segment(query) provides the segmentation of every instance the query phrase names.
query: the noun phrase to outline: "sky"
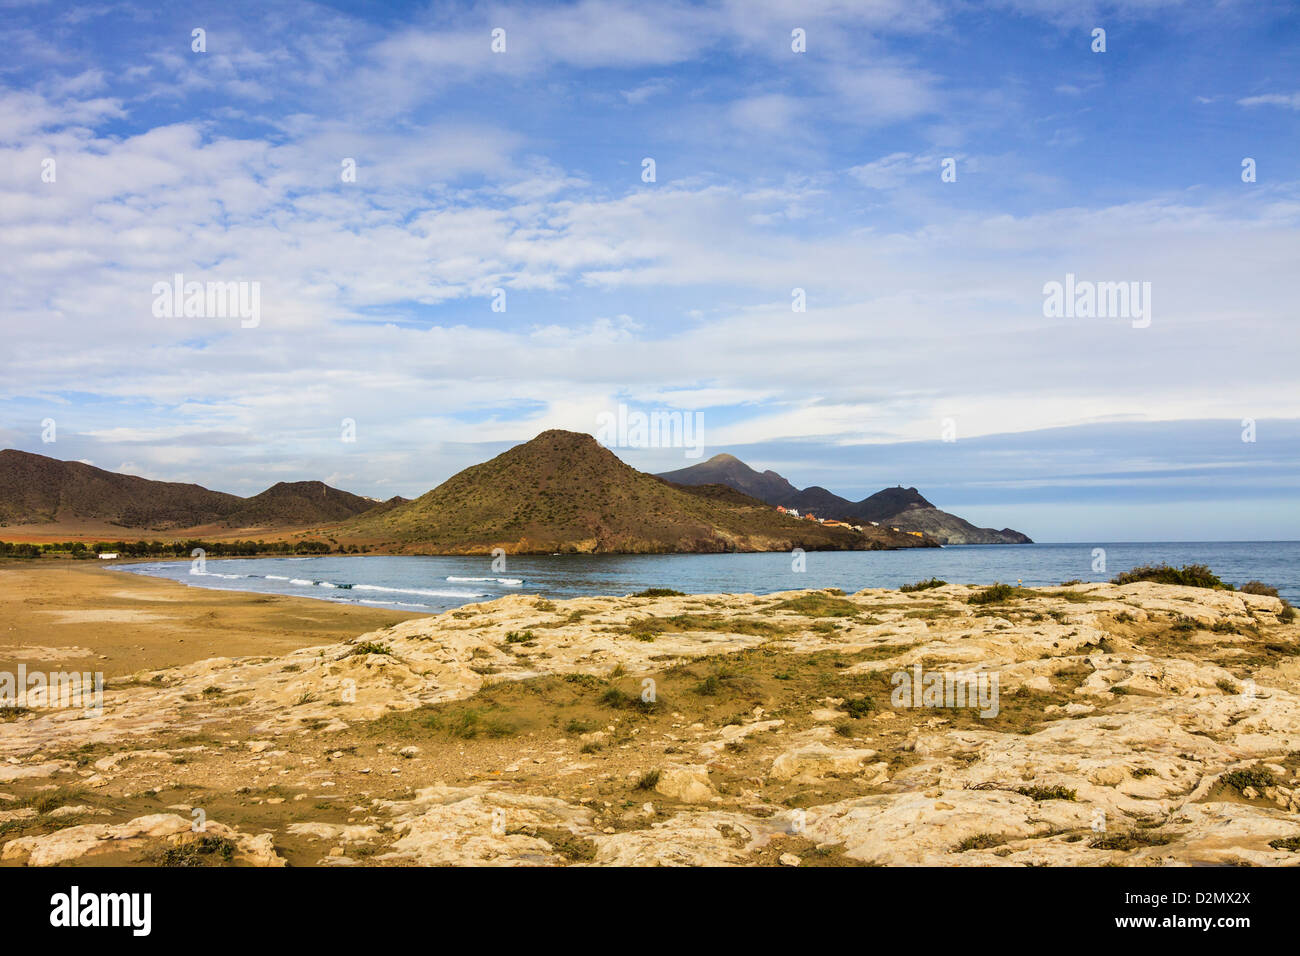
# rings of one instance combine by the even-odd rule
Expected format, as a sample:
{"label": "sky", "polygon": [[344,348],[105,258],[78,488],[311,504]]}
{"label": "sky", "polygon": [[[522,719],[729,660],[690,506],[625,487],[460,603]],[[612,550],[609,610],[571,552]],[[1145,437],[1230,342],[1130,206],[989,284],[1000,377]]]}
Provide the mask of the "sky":
{"label": "sky", "polygon": [[[981,525],[1018,528],[1040,541],[1300,539],[1300,314],[1300,7],[1290,2],[1002,0],[488,3],[0,3],[0,446],[249,496],[280,480],[319,479],[361,495],[410,497],[550,427],[594,433],[617,411],[681,413],[700,423],[698,447],[644,447],[635,434],[605,438],[628,464],[653,472],[680,468],[720,452],[854,499],[898,483]],[[1049,284],[1125,283],[1131,307],[1049,309]],[[243,313],[198,296],[193,310],[173,309],[175,275],[185,284],[238,284]]]}

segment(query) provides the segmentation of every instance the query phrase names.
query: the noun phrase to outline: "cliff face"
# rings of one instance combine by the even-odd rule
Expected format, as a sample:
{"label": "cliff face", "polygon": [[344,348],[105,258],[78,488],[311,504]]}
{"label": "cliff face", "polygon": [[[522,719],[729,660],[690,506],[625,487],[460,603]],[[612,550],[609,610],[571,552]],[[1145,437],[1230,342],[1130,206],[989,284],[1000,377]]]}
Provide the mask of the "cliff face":
{"label": "cliff face", "polygon": [[797,508],[801,512],[811,512],[819,517],[845,520],[855,523],[874,522],[889,527],[924,533],[941,544],[1016,544],[1033,543],[1029,537],[1011,529],[978,528],[966,520],[938,509],[914,488],[886,488],[860,501],[851,501],[817,485],[801,490],[773,471],[758,472],[734,456],[721,454],[699,464],[659,475],[666,480],[685,485],[720,483],[745,492],[771,505]]}
{"label": "cliff face", "polygon": [[910,508],[881,520],[904,531],[919,531],[946,545],[971,544],[1029,544],[1033,541],[1022,533],[1009,529],[997,530],[977,527],[961,518],[932,507]]}

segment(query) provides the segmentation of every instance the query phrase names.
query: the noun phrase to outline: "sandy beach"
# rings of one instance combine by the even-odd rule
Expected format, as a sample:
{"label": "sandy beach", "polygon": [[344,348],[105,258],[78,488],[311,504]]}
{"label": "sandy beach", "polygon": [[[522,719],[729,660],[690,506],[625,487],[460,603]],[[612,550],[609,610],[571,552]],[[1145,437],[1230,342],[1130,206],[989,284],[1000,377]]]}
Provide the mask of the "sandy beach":
{"label": "sandy beach", "polygon": [[277,654],[314,644],[327,644],[413,617],[398,611],[335,605],[313,599],[257,595],[189,587],[172,582],[113,571],[89,562],[47,560],[38,562],[11,560],[0,564],[0,671],[13,671],[17,665],[99,671],[109,678],[132,673],[140,669],[178,666],[211,657]]}

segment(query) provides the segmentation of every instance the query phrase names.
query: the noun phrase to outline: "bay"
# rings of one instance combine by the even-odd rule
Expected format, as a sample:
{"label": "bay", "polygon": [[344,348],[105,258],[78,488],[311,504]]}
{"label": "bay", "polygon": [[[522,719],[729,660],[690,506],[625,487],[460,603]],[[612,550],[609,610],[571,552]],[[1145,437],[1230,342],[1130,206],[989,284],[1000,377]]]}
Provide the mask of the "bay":
{"label": "bay", "polygon": [[1015,546],[972,546],[868,552],[807,552],[800,561],[790,554],[563,555],[506,557],[504,570],[488,556],[389,556],[371,555],[207,560],[201,568],[187,560],[120,565],[116,570],[179,581],[193,586],[296,596],[430,613],[512,594],[533,594],[555,599],[595,595],[626,595],[648,588],[669,588],[688,593],[762,593],[809,588],[840,588],[849,593],[865,588],[891,588],[933,577],[960,584],[1018,583],[1032,587],[1059,584],[1068,580],[1105,581],[1137,564],[1206,564],[1224,580],[1238,586],[1252,579],[1270,584],[1293,603],[1300,604],[1300,542],[1053,543]]}

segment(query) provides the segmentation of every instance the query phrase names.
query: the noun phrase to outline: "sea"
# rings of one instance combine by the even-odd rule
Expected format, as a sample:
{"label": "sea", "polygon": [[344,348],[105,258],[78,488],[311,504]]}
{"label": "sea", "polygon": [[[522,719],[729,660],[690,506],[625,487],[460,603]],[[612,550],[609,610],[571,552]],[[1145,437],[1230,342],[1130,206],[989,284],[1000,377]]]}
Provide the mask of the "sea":
{"label": "sea", "polygon": [[1300,542],[1056,543],[875,551],[739,554],[611,555],[542,555],[511,557],[495,561],[489,556],[386,556],[370,555],[165,561],[117,565],[119,571],[178,581],[196,587],[295,596],[430,614],[515,593],[559,599],[596,595],[622,596],[650,588],[668,588],[687,593],[763,593],[810,588],[839,588],[851,593],[864,588],[891,588],[934,577],[956,584],[1047,586],[1075,580],[1104,581],[1135,566],[1150,564],[1204,564],[1234,586],[1256,579],[1277,588],[1290,602],[1300,605]]}

